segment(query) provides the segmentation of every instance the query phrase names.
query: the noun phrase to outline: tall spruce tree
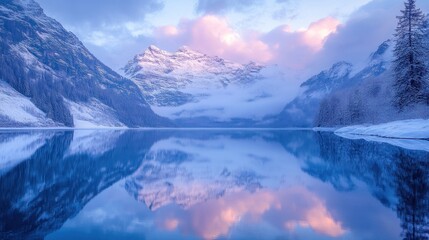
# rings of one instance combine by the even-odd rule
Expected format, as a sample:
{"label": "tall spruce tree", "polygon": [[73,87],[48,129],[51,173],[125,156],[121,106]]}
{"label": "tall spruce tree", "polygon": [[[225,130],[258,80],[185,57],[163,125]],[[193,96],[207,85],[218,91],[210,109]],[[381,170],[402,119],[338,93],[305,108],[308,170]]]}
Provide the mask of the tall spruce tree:
{"label": "tall spruce tree", "polygon": [[423,102],[426,100],[425,91],[426,93],[426,84],[428,72],[428,68],[426,60],[428,56],[428,48],[425,40],[426,30],[426,16],[420,9],[416,7],[416,0],[407,0],[405,3],[405,9],[401,11],[402,15],[397,17],[399,21],[396,29],[395,38],[396,42],[394,52],[394,69],[395,85],[394,83],[395,92],[394,105],[401,111],[406,107],[416,103]]}

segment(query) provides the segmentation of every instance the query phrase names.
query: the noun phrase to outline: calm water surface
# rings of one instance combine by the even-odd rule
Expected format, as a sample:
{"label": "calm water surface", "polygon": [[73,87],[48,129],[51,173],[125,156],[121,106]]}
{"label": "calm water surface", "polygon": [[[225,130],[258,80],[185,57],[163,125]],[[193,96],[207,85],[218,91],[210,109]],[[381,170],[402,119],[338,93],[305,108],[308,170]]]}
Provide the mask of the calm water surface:
{"label": "calm water surface", "polygon": [[0,131],[0,239],[167,239],[399,239],[424,239],[428,238],[429,202],[429,151],[409,150],[383,143],[344,139],[329,133],[306,131],[82,131]]}

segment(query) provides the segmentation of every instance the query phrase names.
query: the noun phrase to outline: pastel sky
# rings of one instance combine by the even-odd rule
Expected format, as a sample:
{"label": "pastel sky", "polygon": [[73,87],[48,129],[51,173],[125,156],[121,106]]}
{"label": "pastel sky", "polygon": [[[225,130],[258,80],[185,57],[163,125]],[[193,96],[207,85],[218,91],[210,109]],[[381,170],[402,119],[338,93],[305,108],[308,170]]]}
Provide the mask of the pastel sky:
{"label": "pastel sky", "polygon": [[[143,51],[151,44],[170,51],[174,51],[184,45],[210,55],[216,55],[231,60],[243,63],[251,61],[267,64],[278,64],[287,71],[313,73],[329,66],[336,61],[343,60],[358,64],[364,63],[372,51],[385,40],[392,37],[396,22],[395,17],[403,6],[403,0],[179,0],[67,0],[38,0],[47,14],[57,19],[68,29],[76,34],[92,52],[109,66],[116,70],[124,66],[134,55]],[[425,11],[429,11],[429,1],[417,0],[417,5]]]}

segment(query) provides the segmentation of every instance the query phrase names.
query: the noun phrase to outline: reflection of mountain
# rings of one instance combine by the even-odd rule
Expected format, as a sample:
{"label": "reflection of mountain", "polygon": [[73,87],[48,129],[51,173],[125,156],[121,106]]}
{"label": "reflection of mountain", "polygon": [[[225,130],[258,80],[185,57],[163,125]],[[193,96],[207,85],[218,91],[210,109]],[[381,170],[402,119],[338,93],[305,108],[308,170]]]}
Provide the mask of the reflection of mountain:
{"label": "reflection of mountain", "polygon": [[119,180],[133,173],[139,166],[145,154],[154,141],[152,134],[138,134],[134,132],[126,132],[118,136],[118,132],[110,132],[113,137],[117,139],[112,148],[109,141],[110,135],[104,132],[105,143],[99,139],[96,145],[104,148],[94,149],[84,149],[80,151],[72,146],[80,146],[81,138],[74,138],[73,132],[58,132],[27,159],[0,177],[0,207],[2,211],[0,215],[0,235],[8,239],[44,238],[47,234],[61,227],[66,220],[74,216],[93,198],[99,193]]}
{"label": "reflection of mountain", "polygon": [[220,133],[209,136],[191,137],[181,136],[173,137],[157,142],[151,149],[139,170],[126,182],[126,188],[136,199],[145,203],[150,209],[154,210],[172,203],[188,208],[198,203],[217,198],[229,194],[244,191],[253,192],[258,189],[265,188],[279,188],[282,181],[286,178],[291,167],[283,162],[288,153],[278,143],[267,141],[264,137],[271,137],[273,134],[237,133]]}
{"label": "reflection of mountain", "polygon": [[45,144],[47,140],[53,137],[54,133],[38,132],[40,133],[23,133],[25,132],[18,133],[6,132],[0,134],[0,175],[4,173],[22,161],[26,160],[32,155],[41,147]]}
{"label": "reflection of mountain", "polygon": [[[257,189],[268,188],[274,189],[280,187],[287,179],[292,167],[284,162],[290,152],[300,160],[302,169],[309,174],[325,182],[330,182],[338,191],[350,191],[356,188],[357,180],[365,183],[375,197],[388,207],[394,208],[396,201],[394,172],[396,165],[396,155],[403,149],[386,144],[382,144],[360,140],[354,141],[340,138],[331,133],[315,133],[311,131],[301,131],[283,132],[248,133],[231,133],[215,134],[197,137],[191,135],[185,136],[179,135],[157,142],[151,149],[139,170],[126,183],[126,187],[130,194],[153,210],[172,203],[178,204],[186,208],[201,202],[221,197],[235,192],[246,191],[252,192]],[[425,152],[409,151],[409,155],[415,158],[429,157]]]}

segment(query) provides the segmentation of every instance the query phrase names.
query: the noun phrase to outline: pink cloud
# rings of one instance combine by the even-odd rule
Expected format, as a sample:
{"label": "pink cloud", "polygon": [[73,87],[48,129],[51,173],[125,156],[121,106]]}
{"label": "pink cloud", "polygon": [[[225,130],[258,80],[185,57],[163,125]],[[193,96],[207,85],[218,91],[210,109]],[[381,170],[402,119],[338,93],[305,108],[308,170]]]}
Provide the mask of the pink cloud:
{"label": "pink cloud", "polygon": [[209,55],[217,55],[232,60],[240,62],[256,61],[257,62],[267,62],[272,59],[272,56],[268,45],[267,45],[256,37],[251,37],[246,38],[229,26],[228,22],[223,18],[212,15],[206,15],[198,19],[184,23],[182,23],[180,27],[184,30],[183,33],[188,35],[188,40],[185,44],[194,49],[205,53]]}
{"label": "pink cloud", "polygon": [[302,69],[311,61],[313,56],[322,48],[327,38],[336,31],[340,23],[335,18],[329,17],[325,18],[313,23],[306,29],[293,31],[286,25],[277,28],[268,33],[250,32],[239,32],[229,25],[228,21],[225,18],[213,15],[206,15],[194,20],[183,20],[177,27],[169,26],[162,27],[156,30],[156,36],[159,42],[170,45],[174,42],[176,49],[182,45],[186,45],[191,48],[210,55],[214,55],[242,63],[246,63],[250,61],[261,63],[265,63],[278,64],[287,68]]}
{"label": "pink cloud", "polygon": [[322,49],[328,38],[336,32],[340,25],[339,21],[331,17],[326,17],[328,18],[321,19],[313,23],[306,29],[302,29],[295,31],[293,30],[287,25],[280,26],[268,33],[264,35],[263,39],[268,45],[272,46],[274,56],[271,62],[279,64],[284,67],[291,69],[300,70],[306,69],[308,65],[312,63],[317,55]]}
{"label": "pink cloud", "polygon": [[308,28],[302,32],[303,34],[303,40],[307,45],[311,47],[315,50],[317,51],[322,49],[328,37],[333,33],[335,33],[340,25],[340,22],[336,19],[331,17],[327,17],[311,24]]}
{"label": "pink cloud", "polygon": [[157,33],[160,35],[167,36],[177,36],[179,33],[179,29],[174,26],[165,26],[161,27],[157,29]]}

